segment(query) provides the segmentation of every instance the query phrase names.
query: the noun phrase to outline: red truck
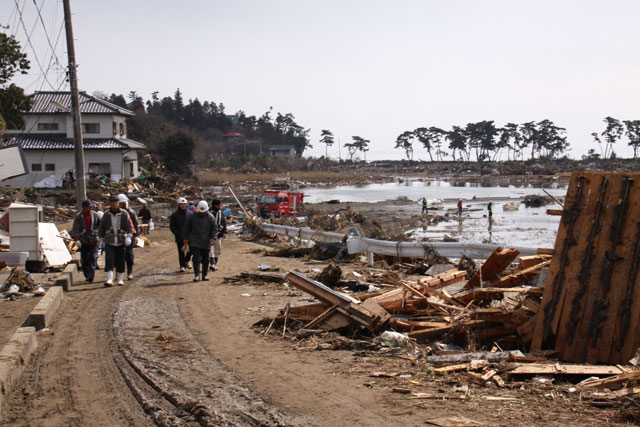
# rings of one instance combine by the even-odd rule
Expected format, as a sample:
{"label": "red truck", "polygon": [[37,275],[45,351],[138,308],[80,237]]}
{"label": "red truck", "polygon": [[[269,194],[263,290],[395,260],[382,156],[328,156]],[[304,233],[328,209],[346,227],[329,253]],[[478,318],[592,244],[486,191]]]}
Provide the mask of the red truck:
{"label": "red truck", "polygon": [[265,189],[258,202],[257,207],[259,213],[262,218],[266,218],[272,214],[277,217],[284,216],[288,217],[297,214],[297,208],[303,201],[304,194],[300,192],[294,192],[272,189]]}

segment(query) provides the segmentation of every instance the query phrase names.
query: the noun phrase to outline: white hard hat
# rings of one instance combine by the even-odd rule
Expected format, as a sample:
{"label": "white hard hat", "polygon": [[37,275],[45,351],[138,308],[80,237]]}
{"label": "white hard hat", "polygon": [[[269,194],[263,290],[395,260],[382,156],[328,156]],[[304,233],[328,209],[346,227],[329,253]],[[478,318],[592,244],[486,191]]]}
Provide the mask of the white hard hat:
{"label": "white hard hat", "polygon": [[187,198],[181,197],[179,199],[178,197],[177,203],[180,204],[186,204],[188,203],[186,199]]}
{"label": "white hard hat", "polygon": [[121,193],[121,194],[118,195],[118,202],[121,203],[127,203],[128,201],[128,199],[126,195]]}
{"label": "white hard hat", "polygon": [[198,203],[197,208],[198,212],[206,213],[209,209],[208,203],[206,201],[202,200]]}

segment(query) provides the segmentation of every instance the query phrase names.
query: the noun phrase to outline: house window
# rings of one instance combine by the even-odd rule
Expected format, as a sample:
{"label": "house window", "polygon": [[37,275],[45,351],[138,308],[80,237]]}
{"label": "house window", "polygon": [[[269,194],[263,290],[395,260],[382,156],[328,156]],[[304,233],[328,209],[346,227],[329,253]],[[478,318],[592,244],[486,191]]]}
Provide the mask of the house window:
{"label": "house window", "polygon": [[99,134],[100,132],[100,124],[98,123],[83,123],[83,133],[86,134]]}
{"label": "house window", "polygon": [[118,124],[115,122],[112,123],[113,129],[113,135],[116,136],[117,134],[118,128]]}
{"label": "house window", "polygon": [[120,128],[120,135],[123,136],[124,136],[125,132],[125,127],[124,123],[121,123],[119,124]]}
{"label": "house window", "polygon": [[45,171],[55,171],[55,164],[45,164]]}
{"label": "house window", "polygon": [[57,123],[38,123],[38,130],[41,131],[55,131],[59,130],[59,124]]}
{"label": "house window", "polygon": [[130,176],[133,177],[135,176],[135,167],[134,162],[130,162]]}
{"label": "house window", "polygon": [[37,164],[33,163],[35,164],[31,164],[31,171],[33,172],[42,171],[42,164]]}
{"label": "house window", "polygon": [[109,163],[89,163],[88,171],[89,175],[103,175],[110,176],[111,174],[111,164]]}

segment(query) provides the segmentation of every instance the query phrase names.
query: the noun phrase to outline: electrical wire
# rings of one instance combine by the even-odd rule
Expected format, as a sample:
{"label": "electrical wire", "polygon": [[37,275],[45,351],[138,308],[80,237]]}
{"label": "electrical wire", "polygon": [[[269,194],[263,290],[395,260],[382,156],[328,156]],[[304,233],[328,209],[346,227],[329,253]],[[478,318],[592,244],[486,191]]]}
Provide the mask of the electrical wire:
{"label": "electrical wire", "polygon": [[54,47],[49,36],[46,25],[45,24],[41,13],[41,9],[37,6],[36,0],[32,0],[36,8],[39,19],[43,27],[44,33],[50,48],[51,48],[53,56],[56,60],[56,64],[57,64],[61,63],[57,55]]}
{"label": "electrical wire", "polygon": [[[39,59],[31,40],[31,35],[35,28],[35,24],[30,34],[27,30],[23,17],[23,10],[18,12],[20,18],[20,22],[27,38],[27,42],[33,52],[34,58],[40,70],[43,74],[43,78],[49,85],[53,89],[54,87],[49,80]],[[18,0],[14,0],[17,7],[18,5]],[[38,23],[37,19],[35,23]]]}

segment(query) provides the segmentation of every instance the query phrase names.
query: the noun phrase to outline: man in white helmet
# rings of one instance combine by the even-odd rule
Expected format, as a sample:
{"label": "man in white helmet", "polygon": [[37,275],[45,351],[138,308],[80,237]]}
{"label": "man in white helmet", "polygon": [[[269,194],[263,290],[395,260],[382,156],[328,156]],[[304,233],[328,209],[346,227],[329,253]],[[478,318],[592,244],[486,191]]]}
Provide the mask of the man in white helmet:
{"label": "man in white helmet", "polygon": [[175,240],[178,250],[180,272],[184,272],[189,267],[190,261],[192,255],[190,251],[188,251],[188,245],[185,245],[184,240],[184,225],[188,215],[193,214],[187,209],[188,203],[185,197],[181,197],[177,200],[178,208],[171,215],[169,219],[170,227],[171,232],[174,234]]}
{"label": "man in white helmet", "polygon": [[187,216],[184,226],[183,244],[188,244],[193,256],[194,272],[194,282],[200,281],[200,271],[202,271],[202,281],[208,281],[207,275],[209,260],[209,252],[211,247],[215,242],[217,235],[217,226],[214,218],[209,212],[209,207],[207,202],[203,200],[198,203],[196,213]]}
{"label": "man in white helmet", "polygon": [[113,286],[113,271],[115,266],[117,274],[117,282],[120,287],[124,285],[123,279],[125,268],[125,245],[131,244],[133,232],[130,219],[127,212],[121,209],[119,205],[119,200],[117,196],[113,195],[109,199],[109,204],[110,208],[104,212],[103,216],[98,229],[98,237],[104,241],[105,245],[105,271],[107,278],[104,285],[108,287]]}
{"label": "man in white helmet", "polygon": [[119,207],[128,213],[131,223],[133,234],[130,244],[125,246],[125,259],[127,271],[127,279],[132,281],[133,277],[134,253],[134,248],[136,245],[137,236],[139,236],[139,224],[137,216],[134,210],[129,207],[129,198],[124,194],[118,194]]}

